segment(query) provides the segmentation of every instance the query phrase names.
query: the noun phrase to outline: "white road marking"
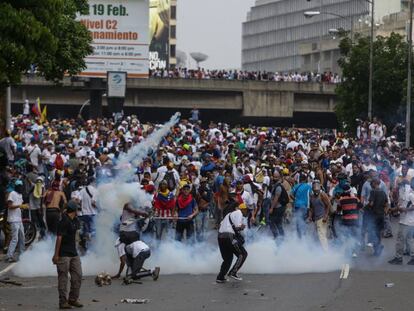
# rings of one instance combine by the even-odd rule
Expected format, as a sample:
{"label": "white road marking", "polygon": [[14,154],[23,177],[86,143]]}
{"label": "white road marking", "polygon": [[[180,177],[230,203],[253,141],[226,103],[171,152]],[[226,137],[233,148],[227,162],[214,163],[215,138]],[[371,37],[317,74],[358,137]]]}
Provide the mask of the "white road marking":
{"label": "white road marking", "polygon": [[6,273],[10,271],[16,264],[17,263],[13,263],[11,264],[7,267],[1,271],[0,272],[0,276],[1,276]]}

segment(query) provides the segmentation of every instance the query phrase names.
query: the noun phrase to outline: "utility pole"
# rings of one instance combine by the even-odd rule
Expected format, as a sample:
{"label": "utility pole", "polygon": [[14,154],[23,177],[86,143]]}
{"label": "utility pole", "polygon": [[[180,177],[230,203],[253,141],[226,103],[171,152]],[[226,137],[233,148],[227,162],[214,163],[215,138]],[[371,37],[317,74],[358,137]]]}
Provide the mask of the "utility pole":
{"label": "utility pole", "polygon": [[413,24],[413,0],[409,0],[409,18],[408,41],[408,69],[407,86],[406,121],[406,148],[410,147],[411,133],[411,106],[412,84],[412,48],[413,40],[412,42]]}
{"label": "utility pole", "polygon": [[[322,81],[322,58],[323,54],[322,49],[323,35],[323,31],[324,19],[323,14],[320,14],[320,28],[319,35],[320,33],[319,42],[319,58],[318,71],[320,75],[321,83]],[[323,6],[323,0],[320,0],[320,8],[319,12],[322,12]]]}
{"label": "utility pole", "polygon": [[373,0],[369,3],[371,3],[371,26],[370,33],[371,31],[370,40],[370,49],[369,70],[369,85],[368,106],[368,120],[372,120],[373,98],[373,60],[374,56],[373,52],[374,46],[374,24],[375,20],[374,15],[375,11],[374,10],[374,4],[375,0]]}

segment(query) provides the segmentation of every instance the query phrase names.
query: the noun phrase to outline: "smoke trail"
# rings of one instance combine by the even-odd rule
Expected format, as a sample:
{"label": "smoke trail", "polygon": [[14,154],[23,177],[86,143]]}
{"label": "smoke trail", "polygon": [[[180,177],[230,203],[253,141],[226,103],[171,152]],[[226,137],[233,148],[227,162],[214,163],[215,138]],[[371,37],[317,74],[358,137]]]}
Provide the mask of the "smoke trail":
{"label": "smoke trail", "polygon": [[[144,158],[147,157],[150,150],[156,150],[161,141],[169,132],[171,128],[179,121],[180,113],[176,113],[171,119],[160,128],[156,130],[144,140],[129,150],[127,154],[120,157],[117,167],[120,173],[112,179],[106,179],[103,183],[98,186],[98,205],[101,209],[96,218],[96,240],[91,251],[82,259],[85,274],[95,274],[103,270],[108,270],[116,266],[117,260],[117,255],[113,246],[116,238],[112,230],[114,224],[120,216],[124,204],[128,202],[133,202],[135,206],[142,206],[142,199],[144,194],[137,183],[126,183],[133,179],[136,169],[141,163]],[[19,262],[12,271],[19,276],[31,276],[54,275],[55,269],[51,262],[51,257],[54,252],[54,242],[51,238],[36,244],[22,255]]]}

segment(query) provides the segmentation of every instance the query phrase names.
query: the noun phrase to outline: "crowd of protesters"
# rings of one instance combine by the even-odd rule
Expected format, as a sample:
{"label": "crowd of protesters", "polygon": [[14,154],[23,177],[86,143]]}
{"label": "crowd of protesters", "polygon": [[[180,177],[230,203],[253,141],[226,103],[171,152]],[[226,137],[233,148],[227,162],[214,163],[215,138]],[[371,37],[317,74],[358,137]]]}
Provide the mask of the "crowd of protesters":
{"label": "crowd of protesters", "polygon": [[[180,120],[162,140],[157,150],[153,150],[137,168],[134,181],[145,191],[145,206],[140,206],[141,213],[130,203],[120,207],[121,230],[139,230],[131,219],[138,217],[152,217],[154,231],[147,232],[160,241],[171,235],[183,243],[195,243],[205,240],[207,231],[219,229],[222,235],[231,230],[231,220],[223,221],[230,212],[241,211],[243,225],[238,227],[249,239],[249,230],[257,232],[269,232],[278,243],[283,243],[287,235],[295,235],[301,238],[312,237],[323,252],[345,241],[355,241],[349,245],[349,254],[356,257],[363,248],[372,248],[372,255],[380,256],[383,249],[381,239],[397,235],[396,256],[390,263],[401,264],[405,253],[414,258],[414,149],[403,147],[393,132],[399,129],[389,130],[377,119],[359,124],[356,137],[333,130],[326,130],[247,126],[230,126],[223,123],[201,123],[198,109],[193,109],[191,118]],[[116,122],[111,119],[85,120],[80,117],[73,119],[55,119],[42,122],[29,114],[12,117],[12,127],[0,141],[1,178],[0,187],[0,212],[7,214],[2,227],[6,239],[2,239],[7,261],[19,260],[17,254],[23,251],[24,230],[22,225],[21,208],[25,205],[30,211],[31,219],[38,228],[39,238],[57,234],[57,226],[67,202],[71,200],[79,203],[78,217],[81,223],[80,247],[86,248],[95,233],[94,225],[96,216],[99,212],[96,183],[99,179],[118,174],[117,161],[126,153],[156,130],[161,125],[144,123],[135,116],[126,116]],[[394,233],[390,221],[399,216],[399,229]],[[239,256],[248,255],[239,249]]]}
{"label": "crowd of protesters", "polygon": [[262,81],[287,82],[313,82],[332,83],[334,84],[342,82],[340,76],[331,72],[318,73],[310,72],[303,73],[293,72],[289,72],[285,73],[279,72],[253,71],[255,72],[238,70],[210,70],[201,68],[197,69],[177,68],[169,69],[158,69],[150,71],[150,77],[155,78],[181,79],[218,80],[236,80],[243,81],[247,80]]}

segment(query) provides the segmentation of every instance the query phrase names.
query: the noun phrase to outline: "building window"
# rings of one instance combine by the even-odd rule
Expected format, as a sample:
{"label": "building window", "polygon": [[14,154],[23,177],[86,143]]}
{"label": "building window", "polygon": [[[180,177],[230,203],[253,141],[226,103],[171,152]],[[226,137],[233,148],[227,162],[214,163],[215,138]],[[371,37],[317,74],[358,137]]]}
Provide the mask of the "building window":
{"label": "building window", "polygon": [[170,38],[172,39],[176,39],[176,27],[175,25],[171,25],[170,28]]}
{"label": "building window", "polygon": [[170,14],[170,18],[173,20],[176,20],[177,10],[176,11],[176,6],[171,6]]}
{"label": "building window", "polygon": [[175,58],[176,56],[176,45],[170,45],[170,56],[171,58]]}

